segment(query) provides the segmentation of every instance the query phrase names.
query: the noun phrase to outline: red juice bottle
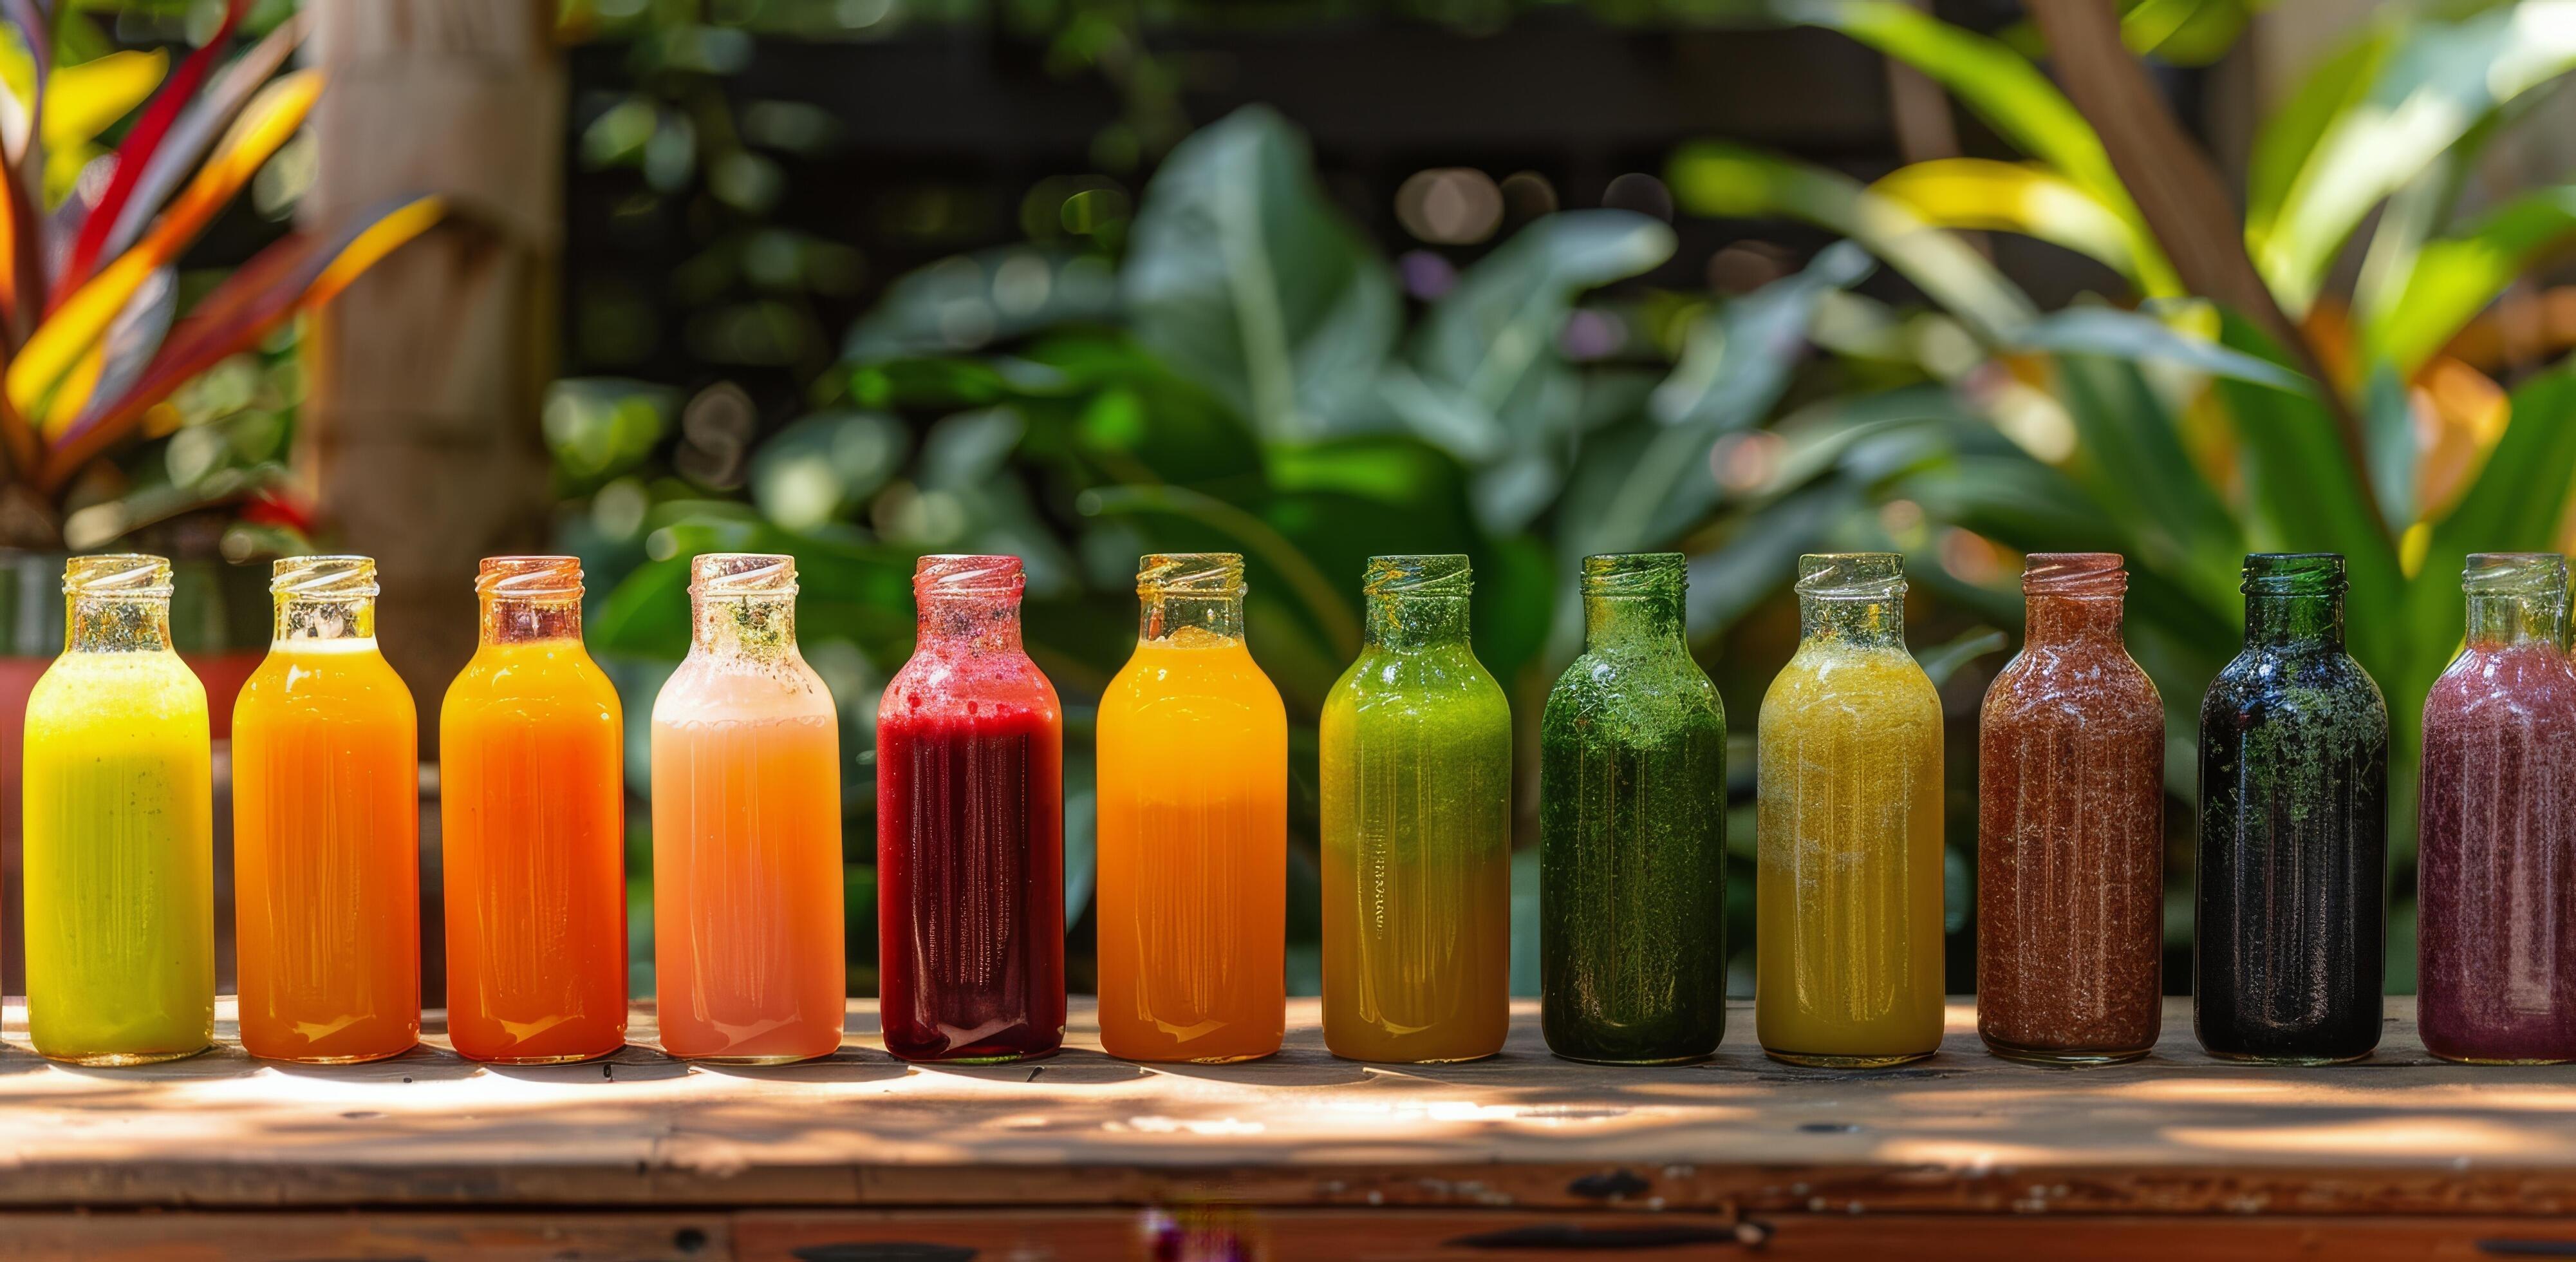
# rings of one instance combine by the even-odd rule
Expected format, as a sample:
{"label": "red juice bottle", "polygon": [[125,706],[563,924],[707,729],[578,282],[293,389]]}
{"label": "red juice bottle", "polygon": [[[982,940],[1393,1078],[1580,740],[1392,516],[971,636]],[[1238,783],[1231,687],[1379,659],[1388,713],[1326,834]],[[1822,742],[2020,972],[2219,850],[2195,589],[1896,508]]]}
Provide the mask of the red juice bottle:
{"label": "red juice bottle", "polygon": [[877,752],[880,1011],[887,1051],[906,1060],[987,1063],[1047,1056],[1060,1048],[1065,1025],[1061,714],[1055,690],[1022,649],[1018,604],[1025,579],[1017,557],[927,556],[917,566],[918,641],[914,654],[890,681],[878,715]]}
{"label": "red juice bottle", "polygon": [[2420,812],[2419,1027],[2427,1051],[2448,1060],[2489,1063],[2552,1063],[2576,1060],[2576,666],[2562,647],[2567,564],[2556,554],[2479,554],[2469,557],[2464,582],[2468,609],[2465,648],[2429,692],[2424,711]]}

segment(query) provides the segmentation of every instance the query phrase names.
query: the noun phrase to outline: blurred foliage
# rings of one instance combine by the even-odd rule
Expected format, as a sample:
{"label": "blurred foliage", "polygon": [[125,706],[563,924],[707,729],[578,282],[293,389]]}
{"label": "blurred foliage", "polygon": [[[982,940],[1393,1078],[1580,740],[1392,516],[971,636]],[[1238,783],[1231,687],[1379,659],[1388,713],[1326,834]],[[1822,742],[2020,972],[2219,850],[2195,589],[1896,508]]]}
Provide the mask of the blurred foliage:
{"label": "blurred foliage", "polygon": [[[2563,549],[2576,456],[2576,378],[2554,363],[2564,342],[2510,362],[2495,350],[2533,271],[2576,239],[2575,193],[2545,188],[2470,214],[2463,194],[2482,150],[2529,115],[2576,62],[2576,5],[2543,2],[2380,8],[2314,69],[2256,136],[2245,222],[2233,224],[2278,308],[2298,324],[2305,347],[2280,346],[2253,320],[2189,296],[2087,120],[2021,51],[1883,0],[1787,0],[1782,16],[1839,30],[1923,71],[2028,160],[1949,159],[1906,167],[1869,185],[1721,142],[1695,145],[1674,157],[1668,176],[1684,210],[1710,216],[1801,219],[1851,236],[1912,280],[1974,350],[1945,371],[1955,413],[1914,423],[1917,457],[1870,480],[1874,501],[2016,550],[2108,549],[2131,560],[2130,640],[2170,708],[2168,777],[2181,804],[2191,799],[2198,700],[2240,637],[2239,561],[2245,551],[2326,550],[2350,558],[2350,647],[2386,692],[2396,732],[2392,760],[2396,926],[2389,945],[2391,987],[2412,990],[2414,795],[2423,698],[2461,639],[2460,569],[2468,551]],[[1953,230],[2018,232],[2089,255],[2127,285],[2118,302],[2043,315]],[[2005,567],[1988,582],[1950,584],[1945,594],[2009,624],[2019,603]],[[2176,876],[2187,891],[2188,814],[2178,815]],[[1885,312],[1828,319],[1869,339]],[[2170,936],[2188,944],[2187,906]]]}
{"label": "blurred foliage", "polygon": [[[1584,553],[1686,546],[1693,554],[1692,631],[1704,649],[1790,576],[1796,552],[1844,523],[1862,504],[1843,467],[1867,464],[1868,434],[1839,429],[1828,451],[1760,430],[1785,397],[1830,393],[1799,373],[1815,313],[1872,269],[1852,246],[1739,298],[1586,299],[1657,266],[1675,249],[1664,223],[1623,211],[1575,211],[1537,219],[1412,314],[1391,265],[1345,222],[1316,184],[1299,134],[1271,112],[1252,108],[1192,134],[1146,186],[1123,256],[1029,244],[958,257],[906,278],[847,336],[843,358],[816,387],[816,410],[760,440],[733,491],[678,472],[700,462],[684,406],[659,391],[604,379],[560,383],[546,426],[569,490],[588,497],[569,534],[611,574],[640,552],[645,561],[604,600],[591,631],[602,651],[668,660],[684,649],[685,557],[715,548],[787,551],[800,558],[803,639],[836,659],[852,750],[868,749],[874,694],[911,648],[909,572],[923,552],[1004,551],[1027,558],[1029,649],[1065,695],[1078,752],[1092,699],[1133,648],[1135,559],[1150,551],[1227,550],[1247,556],[1249,639],[1294,715],[1296,878],[1312,886],[1314,857],[1313,723],[1325,692],[1359,647],[1358,576],[1369,554],[1466,552],[1476,568],[1476,651],[1514,695],[1523,732],[1523,810],[1535,786],[1531,739],[1547,686],[1580,646],[1572,567]],[[1089,886],[1088,766],[1068,768],[1069,887],[1078,918]],[[1951,407],[1936,391],[1868,399],[1879,425]],[[864,751],[850,786],[854,848],[872,827]],[[1310,907],[1296,957],[1310,988],[1316,965]],[[1749,925],[1751,829],[1744,829],[1738,886]],[[1813,427],[1841,413],[1828,398],[1803,411]]]}

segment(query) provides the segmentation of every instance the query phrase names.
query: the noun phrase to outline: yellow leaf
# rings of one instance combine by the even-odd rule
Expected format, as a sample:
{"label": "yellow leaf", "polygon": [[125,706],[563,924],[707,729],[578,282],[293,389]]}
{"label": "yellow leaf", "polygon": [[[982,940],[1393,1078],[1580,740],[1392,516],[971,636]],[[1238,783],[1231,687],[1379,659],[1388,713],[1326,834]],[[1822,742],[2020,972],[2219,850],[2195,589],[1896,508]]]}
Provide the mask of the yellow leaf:
{"label": "yellow leaf", "polygon": [[120,51],[77,65],[57,67],[49,82],[42,124],[42,139],[49,150],[71,149],[92,140],[133,111],[160,85],[169,70],[167,53],[157,50],[148,52]]}
{"label": "yellow leaf", "polygon": [[393,210],[358,234],[332,261],[310,287],[302,300],[305,306],[317,306],[327,302],[386,255],[427,230],[442,218],[446,207],[438,197],[424,197]]}
{"label": "yellow leaf", "polygon": [[[255,96],[192,180],[130,250],[108,262],[43,321],[5,372],[6,397],[23,412],[32,415],[41,402],[104,334],[119,311],[155,270],[172,262],[302,124],[324,84],[318,71],[304,70],[285,75]],[[74,418],[57,410],[47,417],[47,434],[57,433]]]}
{"label": "yellow leaf", "polygon": [[2170,268],[2127,219],[2076,184],[2042,166],[1973,158],[1954,158],[1919,162],[1897,169],[1872,185],[1872,191],[1904,205],[1928,223],[1945,228],[2011,232],[2044,240],[2096,259],[2156,296],[2179,288],[2169,282]]}

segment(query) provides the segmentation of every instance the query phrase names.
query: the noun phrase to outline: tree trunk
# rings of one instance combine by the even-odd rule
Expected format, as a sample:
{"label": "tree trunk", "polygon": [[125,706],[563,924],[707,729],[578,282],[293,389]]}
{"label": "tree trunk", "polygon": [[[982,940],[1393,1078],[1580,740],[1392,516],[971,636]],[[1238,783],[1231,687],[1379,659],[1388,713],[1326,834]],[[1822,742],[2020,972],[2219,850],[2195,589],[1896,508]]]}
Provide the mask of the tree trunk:
{"label": "tree trunk", "polygon": [[420,711],[423,756],[434,756],[439,699],[476,644],[477,618],[471,587],[480,557],[541,547],[552,497],[539,413],[557,339],[554,295],[561,241],[564,78],[553,36],[554,0],[315,0],[309,58],[328,78],[312,123],[319,150],[318,180],[301,211],[316,228],[390,198],[433,192],[450,200],[450,222],[388,257],[314,319],[298,464],[339,547],[378,558],[384,588],[380,619],[385,653],[410,685]]}

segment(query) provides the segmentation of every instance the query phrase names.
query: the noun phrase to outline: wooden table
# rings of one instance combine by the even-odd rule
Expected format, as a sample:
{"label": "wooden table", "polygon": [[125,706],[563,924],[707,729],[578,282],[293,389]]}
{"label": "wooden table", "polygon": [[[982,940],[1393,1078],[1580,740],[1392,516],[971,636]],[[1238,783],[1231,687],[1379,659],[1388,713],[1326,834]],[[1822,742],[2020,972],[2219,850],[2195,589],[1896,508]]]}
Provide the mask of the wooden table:
{"label": "wooden table", "polygon": [[1067,1052],[1044,1062],[992,1068],[908,1068],[878,1051],[871,1005],[853,1004],[850,1042],[830,1060],[780,1069],[687,1068],[639,1045],[606,1062],[537,1069],[476,1068],[437,1046],[368,1067],[302,1068],[251,1061],[234,1046],[162,1067],[84,1071],[48,1065],[23,1048],[24,1008],[11,1004],[0,1054],[0,1258],[795,1258],[813,1262],[1142,1257],[1157,1232],[1173,1256],[1223,1257],[1229,1241],[1270,1258],[1834,1256],[2070,1258],[2576,1256],[2576,1068],[2466,1068],[2431,1061],[2398,999],[2376,1059],[2336,1070],[2245,1069],[2197,1054],[2184,1001],[2172,1002],[2158,1054],[2133,1066],[2079,1071],[2018,1067],[1981,1054],[1968,1005],[1953,1005],[1943,1054],[1902,1070],[1853,1073],[1792,1069],[1760,1058],[1740,1007],[1720,1057],[1699,1066],[1646,1070],[1587,1068],[1547,1057],[1525,1003],[1503,1056],[1471,1065],[1410,1069],[1336,1061],[1322,1050],[1313,1001],[1293,1003],[1288,1050],[1276,1059],[1237,1067],[1137,1067],[1100,1055],[1087,1003]]}

